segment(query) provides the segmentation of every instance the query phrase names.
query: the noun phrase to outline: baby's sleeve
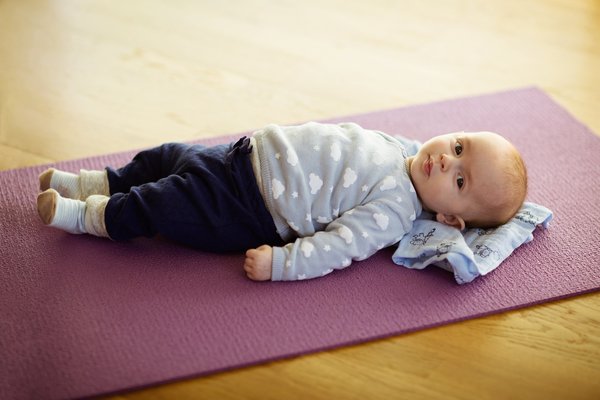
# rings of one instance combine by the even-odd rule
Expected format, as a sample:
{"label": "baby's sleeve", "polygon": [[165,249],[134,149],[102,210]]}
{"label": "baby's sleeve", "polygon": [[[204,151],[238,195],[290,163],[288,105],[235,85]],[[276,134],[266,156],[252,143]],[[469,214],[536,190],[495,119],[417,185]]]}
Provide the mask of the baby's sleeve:
{"label": "baby's sleeve", "polygon": [[383,248],[398,242],[410,228],[416,217],[415,209],[409,210],[399,202],[392,201],[371,202],[354,208],[346,212],[329,224],[325,230],[317,232],[312,236],[300,238],[282,247],[273,247],[272,280],[298,280],[309,279],[324,276],[337,269],[342,269],[348,266],[354,261],[364,260]]}

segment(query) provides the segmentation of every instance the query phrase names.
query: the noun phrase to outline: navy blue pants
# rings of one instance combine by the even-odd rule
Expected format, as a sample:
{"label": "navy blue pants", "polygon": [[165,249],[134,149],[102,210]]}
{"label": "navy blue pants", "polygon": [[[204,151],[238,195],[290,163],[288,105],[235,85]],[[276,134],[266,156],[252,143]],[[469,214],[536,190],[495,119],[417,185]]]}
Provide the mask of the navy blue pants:
{"label": "navy blue pants", "polygon": [[273,220],[262,199],[250,161],[251,148],[248,138],[243,138],[235,143],[210,147],[172,143],[141,152],[127,165],[119,169],[106,168],[111,196],[105,211],[106,228],[111,240],[122,241],[142,236],[151,237],[158,235],[185,245],[213,252],[225,252],[244,251],[264,244],[279,245],[284,244],[276,231]]}

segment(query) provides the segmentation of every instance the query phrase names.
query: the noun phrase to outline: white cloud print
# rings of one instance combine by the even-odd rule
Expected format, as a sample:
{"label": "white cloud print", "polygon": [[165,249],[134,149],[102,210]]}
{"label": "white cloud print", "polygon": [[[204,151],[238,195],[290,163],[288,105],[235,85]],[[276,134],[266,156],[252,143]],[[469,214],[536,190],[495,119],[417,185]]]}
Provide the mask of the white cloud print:
{"label": "white cloud print", "polygon": [[375,165],[382,165],[385,158],[384,155],[380,152],[376,152],[373,154],[372,161]]}
{"label": "white cloud print", "polygon": [[272,190],[273,198],[276,200],[282,195],[285,190],[284,186],[280,181],[276,179],[272,179]]}
{"label": "white cloud print", "polygon": [[300,248],[304,256],[304,257],[309,258],[311,255],[314,249],[314,245],[309,242],[304,241],[301,245]]}
{"label": "white cloud print", "polygon": [[347,227],[345,226],[341,226],[338,230],[338,234],[344,239],[347,244],[353,243],[352,242],[353,238],[353,234],[351,230]]}
{"label": "white cloud print", "polygon": [[396,179],[392,176],[387,176],[380,187],[381,192],[382,191],[391,190],[397,187],[397,183]]}
{"label": "white cloud print", "polygon": [[298,164],[298,157],[294,149],[287,148],[287,161],[290,165],[295,166]]}
{"label": "white cloud print", "polygon": [[330,154],[333,160],[337,162],[338,161],[340,160],[341,156],[341,149],[339,143],[333,143],[331,146],[331,152]]}
{"label": "white cloud print", "polygon": [[357,175],[355,171],[350,168],[346,168],[343,178],[343,184],[344,188],[347,188],[353,184],[354,184],[357,179]]}
{"label": "white cloud print", "polygon": [[376,223],[382,230],[386,230],[388,226],[389,222],[389,218],[387,215],[380,213],[376,213],[372,215]]}
{"label": "white cloud print", "polygon": [[318,216],[317,218],[317,222],[322,224],[326,224],[332,221],[332,219],[330,217],[326,216]]}
{"label": "white cloud print", "polygon": [[309,185],[311,189],[311,194],[315,194],[320,190],[323,185],[323,182],[321,178],[317,175],[313,173],[309,173]]}

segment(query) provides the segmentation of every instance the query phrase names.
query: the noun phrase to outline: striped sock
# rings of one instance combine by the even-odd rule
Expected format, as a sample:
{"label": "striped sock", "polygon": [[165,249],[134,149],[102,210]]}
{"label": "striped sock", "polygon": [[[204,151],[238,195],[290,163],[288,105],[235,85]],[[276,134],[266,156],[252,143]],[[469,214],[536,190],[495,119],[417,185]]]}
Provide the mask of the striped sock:
{"label": "striped sock", "polygon": [[78,234],[87,233],[85,226],[85,219],[86,203],[82,201],[62,197],[56,194],[56,206],[53,219],[48,226],[54,227],[74,234]]}
{"label": "striped sock", "polygon": [[54,170],[50,182],[50,187],[56,190],[60,195],[70,199],[79,199],[81,194],[80,183],[80,176],[75,174],[58,170]]}

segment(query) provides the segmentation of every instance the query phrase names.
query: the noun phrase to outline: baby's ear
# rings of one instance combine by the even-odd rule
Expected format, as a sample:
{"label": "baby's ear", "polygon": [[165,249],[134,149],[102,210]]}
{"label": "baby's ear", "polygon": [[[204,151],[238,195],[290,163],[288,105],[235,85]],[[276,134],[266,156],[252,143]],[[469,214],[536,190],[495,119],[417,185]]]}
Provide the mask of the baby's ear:
{"label": "baby's ear", "polygon": [[436,218],[437,221],[456,228],[462,231],[463,230],[465,229],[465,222],[462,218],[458,216],[439,213],[437,213]]}

